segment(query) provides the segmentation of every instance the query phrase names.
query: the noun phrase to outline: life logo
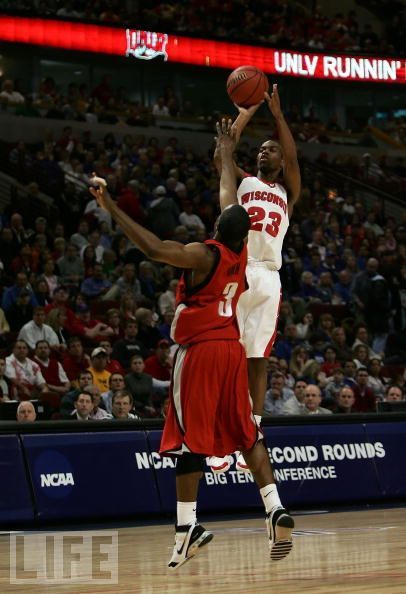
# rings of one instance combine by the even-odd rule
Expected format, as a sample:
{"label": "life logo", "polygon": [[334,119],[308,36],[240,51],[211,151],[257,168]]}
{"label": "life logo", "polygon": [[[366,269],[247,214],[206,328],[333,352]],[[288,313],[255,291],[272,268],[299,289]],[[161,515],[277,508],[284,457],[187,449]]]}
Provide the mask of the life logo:
{"label": "life logo", "polygon": [[37,459],[34,466],[34,475],[36,484],[39,491],[49,497],[59,499],[65,498],[71,493],[75,485],[74,474],[70,463],[64,455],[58,452],[48,451],[40,454]]}

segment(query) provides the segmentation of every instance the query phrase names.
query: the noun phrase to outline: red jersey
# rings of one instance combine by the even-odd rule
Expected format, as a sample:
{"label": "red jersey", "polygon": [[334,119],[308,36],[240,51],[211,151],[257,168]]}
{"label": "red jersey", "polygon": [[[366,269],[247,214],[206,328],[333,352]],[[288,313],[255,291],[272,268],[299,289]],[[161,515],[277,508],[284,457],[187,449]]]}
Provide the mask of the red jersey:
{"label": "red jersey", "polygon": [[236,317],[236,308],[239,297],[247,288],[245,278],[247,259],[247,248],[245,243],[240,253],[234,252],[221,243],[215,240],[208,240],[204,243],[215,253],[216,259],[212,270],[204,282],[192,288],[188,287],[188,281],[191,271],[185,271],[178,285],[176,299],[176,310],[171,330],[171,337],[177,343],[183,345],[210,340],[238,340],[240,335]]}

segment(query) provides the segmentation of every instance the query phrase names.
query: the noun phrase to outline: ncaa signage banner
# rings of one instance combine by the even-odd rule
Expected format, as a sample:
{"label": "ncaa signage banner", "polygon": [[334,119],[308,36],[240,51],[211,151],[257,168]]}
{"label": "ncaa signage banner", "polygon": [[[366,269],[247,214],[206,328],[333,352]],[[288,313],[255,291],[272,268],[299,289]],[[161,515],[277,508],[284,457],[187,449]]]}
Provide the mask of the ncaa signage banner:
{"label": "ncaa signage banner", "polygon": [[385,455],[380,455],[375,458],[375,463],[376,469],[379,479],[379,485],[382,498],[402,498],[406,497],[406,422],[398,422],[394,424],[370,423],[364,425],[369,443],[374,444],[381,442],[384,447],[384,451]]}
{"label": "ncaa signage banner", "polygon": [[107,516],[114,517],[143,513],[158,513],[160,509],[153,471],[144,472],[141,476],[137,471],[134,451],[146,451],[145,433],[141,431],[117,431],[112,432],[73,434],[24,435],[23,441],[27,456],[39,518],[74,518]]}
{"label": "ncaa signage banner", "polygon": [[2,435],[0,438],[0,458],[1,462],[0,467],[0,520],[5,521],[26,520],[30,520],[34,519],[33,503],[29,488],[29,484],[27,480],[20,440],[17,435]]}
{"label": "ncaa signage banner", "polygon": [[233,69],[244,64],[254,65],[268,74],[331,80],[395,83],[405,84],[406,80],[405,59],[380,56],[356,56],[300,52],[203,39],[199,39],[157,32],[63,21],[1,15],[0,20],[0,41],[20,43],[78,51],[131,57],[143,60],[161,59],[165,61],[210,67]]}

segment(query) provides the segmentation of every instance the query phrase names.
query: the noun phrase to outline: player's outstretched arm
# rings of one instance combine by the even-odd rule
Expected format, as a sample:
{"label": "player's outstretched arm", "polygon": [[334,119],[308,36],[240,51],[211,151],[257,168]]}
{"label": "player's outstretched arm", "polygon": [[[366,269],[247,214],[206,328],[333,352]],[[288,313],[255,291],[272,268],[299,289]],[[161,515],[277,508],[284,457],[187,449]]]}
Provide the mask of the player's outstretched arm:
{"label": "player's outstretched arm", "polygon": [[[240,138],[243,131],[256,112],[263,102],[252,106],[248,108],[244,108],[235,104],[236,108],[238,109],[239,113],[232,126],[236,141],[235,144],[238,144]],[[221,172],[221,156],[216,146],[213,159],[217,170],[220,176]],[[238,178],[242,178],[245,172],[233,161],[235,172]]]}
{"label": "player's outstretched arm", "polygon": [[292,213],[294,205],[300,197],[301,181],[300,170],[297,157],[297,151],[295,142],[288,125],[285,119],[281,108],[277,84],[273,84],[272,95],[265,93],[265,98],[269,108],[275,119],[276,126],[280,143],[282,148],[284,165],[284,176],[285,182],[288,192],[288,198],[289,216]]}
{"label": "player's outstretched arm", "polygon": [[147,229],[138,224],[119,208],[108,193],[105,180],[103,178],[93,177],[91,181],[99,186],[89,188],[90,193],[94,196],[100,206],[108,212],[131,241],[150,259],[181,268],[190,268],[198,270],[202,272],[210,272],[213,262],[213,255],[203,243],[193,243],[186,245],[173,241],[162,241],[157,236]]}
{"label": "player's outstretched arm", "polygon": [[219,195],[221,212],[228,206],[237,203],[237,181],[233,158],[233,154],[235,147],[235,131],[232,125],[232,120],[227,120],[223,119],[216,123],[217,136],[216,140],[217,146],[216,146],[221,158]]}

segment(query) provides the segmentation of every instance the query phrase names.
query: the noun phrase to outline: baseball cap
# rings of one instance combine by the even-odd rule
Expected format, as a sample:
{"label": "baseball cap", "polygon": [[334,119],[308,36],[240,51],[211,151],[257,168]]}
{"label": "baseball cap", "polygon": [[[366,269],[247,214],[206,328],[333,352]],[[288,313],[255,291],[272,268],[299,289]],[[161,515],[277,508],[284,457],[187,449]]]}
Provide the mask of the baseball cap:
{"label": "baseball cap", "polygon": [[91,353],[91,356],[92,358],[101,355],[107,356],[108,353],[107,352],[104,348],[100,347],[96,347]]}
{"label": "baseball cap", "polygon": [[165,339],[161,339],[157,344],[157,348],[168,348],[170,347],[170,343],[169,341]]}

